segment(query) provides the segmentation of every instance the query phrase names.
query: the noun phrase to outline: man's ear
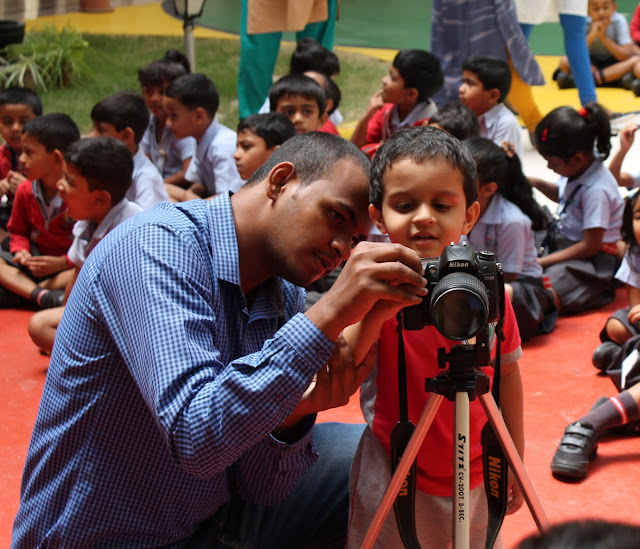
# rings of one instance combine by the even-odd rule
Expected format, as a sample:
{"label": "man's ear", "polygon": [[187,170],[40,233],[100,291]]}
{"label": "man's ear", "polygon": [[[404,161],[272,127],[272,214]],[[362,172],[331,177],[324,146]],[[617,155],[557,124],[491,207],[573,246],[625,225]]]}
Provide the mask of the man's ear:
{"label": "man's ear", "polygon": [[386,228],[382,214],[382,212],[371,203],[368,208],[369,214],[375,225],[382,234],[387,234],[388,232]]}
{"label": "man's ear", "polygon": [[480,210],[480,206],[478,201],[475,201],[467,210],[465,216],[465,220],[463,224],[462,230],[462,234],[468,234],[473,227],[479,216]]}
{"label": "man's ear", "polygon": [[267,195],[269,199],[274,200],[282,193],[286,184],[294,180],[297,180],[295,166],[292,162],[281,162],[272,168],[266,178],[267,188]]}

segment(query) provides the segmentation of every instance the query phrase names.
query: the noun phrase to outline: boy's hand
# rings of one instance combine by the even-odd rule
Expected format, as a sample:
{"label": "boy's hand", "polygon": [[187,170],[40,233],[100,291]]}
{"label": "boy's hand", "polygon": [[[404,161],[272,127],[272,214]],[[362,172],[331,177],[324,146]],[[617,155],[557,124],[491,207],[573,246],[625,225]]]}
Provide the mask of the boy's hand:
{"label": "boy's hand", "polygon": [[383,92],[384,91],[380,90],[373,95],[369,101],[368,108],[368,114],[372,114],[382,108],[384,104],[382,97]]}
{"label": "boy's hand", "polygon": [[601,19],[603,20],[594,21],[592,24],[592,31],[596,36],[601,37],[605,34],[610,22],[610,19]]}
{"label": "boy's hand", "polygon": [[0,196],[5,195],[7,195],[10,191],[10,184],[7,177],[3,178],[5,179],[0,180]]}
{"label": "boy's hand", "polygon": [[637,325],[635,324],[640,321],[640,305],[636,305],[632,307],[631,307],[629,312],[628,314],[628,318],[629,322],[633,325]]}
{"label": "boy's hand", "polygon": [[9,186],[9,192],[14,195],[19,185],[26,179],[24,175],[19,172],[15,171],[9,171],[6,178],[8,182]]}
{"label": "boy's hand", "polygon": [[507,495],[507,503],[506,514],[509,515],[514,513],[521,508],[524,502],[524,496],[518,484],[513,473],[509,468],[508,479],[508,483],[509,483]]}
{"label": "boy's hand", "polygon": [[638,127],[636,123],[628,123],[620,133],[620,147],[626,154],[634,142],[635,133]]}
{"label": "boy's hand", "polygon": [[42,278],[59,272],[68,268],[67,262],[65,256],[32,256],[23,264],[26,264],[30,271],[34,276]]}
{"label": "boy's hand", "polygon": [[28,260],[31,258],[31,253],[25,250],[20,250],[16,252],[15,252],[13,256],[13,260],[15,264],[22,265],[26,265]]}

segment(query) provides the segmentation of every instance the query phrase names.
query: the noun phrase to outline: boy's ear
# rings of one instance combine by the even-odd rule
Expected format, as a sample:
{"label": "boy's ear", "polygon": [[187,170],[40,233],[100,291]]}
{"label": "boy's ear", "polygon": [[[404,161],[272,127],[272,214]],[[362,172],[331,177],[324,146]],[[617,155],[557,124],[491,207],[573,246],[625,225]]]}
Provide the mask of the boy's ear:
{"label": "boy's ear", "polygon": [[413,101],[417,103],[419,94],[418,90],[415,88],[405,88],[406,96]]}
{"label": "boy's ear", "polygon": [[475,201],[467,210],[465,216],[465,220],[463,224],[462,230],[462,234],[468,234],[473,227],[479,216],[480,210],[480,206],[478,201]]}
{"label": "boy's ear", "polygon": [[130,127],[126,127],[122,132],[122,136],[126,143],[135,143],[135,134],[134,130]]}
{"label": "boy's ear", "polygon": [[286,184],[291,181],[297,180],[295,166],[292,162],[281,162],[272,168],[266,179],[267,195],[269,199],[274,200],[281,194]]}
{"label": "boy's ear", "polygon": [[487,91],[489,100],[492,102],[497,104],[499,102],[501,94],[500,90],[496,88],[492,88],[488,90]]}
{"label": "boy's ear", "polygon": [[64,156],[62,152],[58,149],[54,149],[52,152],[54,161],[56,165],[58,165],[63,168],[64,162]]}
{"label": "boy's ear", "polygon": [[209,116],[205,109],[201,107],[198,107],[195,109],[196,119],[199,122],[208,122],[209,118]]}
{"label": "boy's ear", "polygon": [[99,189],[92,191],[93,195],[93,201],[94,205],[103,208],[107,208],[107,212],[111,208],[112,204],[111,203],[111,194],[107,191],[103,189]]}
{"label": "boy's ear", "polygon": [[377,209],[373,204],[370,204],[368,209],[370,216],[378,230],[383,234],[387,234],[388,232],[386,228],[382,214],[381,210]]}
{"label": "boy's ear", "polygon": [[332,99],[326,98],[325,107],[325,115],[326,113],[328,118],[328,114],[333,108],[334,103]]}

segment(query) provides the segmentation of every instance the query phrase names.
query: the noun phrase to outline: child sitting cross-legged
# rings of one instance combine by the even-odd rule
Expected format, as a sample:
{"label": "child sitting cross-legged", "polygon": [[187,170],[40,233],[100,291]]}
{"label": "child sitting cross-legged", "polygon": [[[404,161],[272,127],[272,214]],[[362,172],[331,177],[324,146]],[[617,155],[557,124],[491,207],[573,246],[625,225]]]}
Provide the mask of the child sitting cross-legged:
{"label": "child sitting cross-legged", "polygon": [[[79,272],[89,254],[106,234],[120,223],[142,211],[140,205],[128,200],[125,196],[130,184],[133,170],[133,160],[127,146],[113,137],[96,137],[82,139],[72,144],[65,154],[63,175],[57,185],[59,195],[65,200],[70,215],[77,220],[73,230],[74,240],[67,254],[74,267],[73,277],[69,280],[65,289],[65,296],[68,297]],[[28,327],[31,338],[42,351],[50,352],[53,346],[56,331],[64,310],[64,305],[51,309],[40,311],[31,317]]]}
{"label": "child sitting cross-legged", "polygon": [[[370,215],[382,233],[387,233],[392,242],[408,247],[421,257],[439,257],[447,245],[456,242],[474,226],[479,214],[475,163],[465,146],[444,131],[427,126],[406,129],[396,133],[379,148],[373,160],[370,195]],[[403,330],[406,367],[406,394],[399,395],[397,319],[385,320],[399,310],[398,304],[389,301],[377,304],[361,322],[345,329],[344,334],[357,362],[377,340],[377,365],[361,387],[361,405],[367,425],[354,458],[350,479],[350,517],[348,533],[348,548],[356,548],[360,546],[391,478],[391,443],[393,427],[399,422],[400,399],[406,400],[409,421],[417,423],[429,396],[425,391],[425,378],[434,377],[440,372],[437,355],[439,347],[450,351],[455,342],[444,337],[434,326],[428,325],[419,330]],[[417,457],[417,484],[415,507],[418,538],[422,548],[437,549],[452,546],[453,500],[452,466],[454,445],[453,402],[445,399],[441,403]],[[521,355],[520,339],[512,307],[505,294],[500,397],[504,419],[520,455],[524,452],[522,409],[522,388],[517,360]],[[470,414],[470,548],[484,548],[487,525],[487,502],[482,481],[483,472],[480,433],[487,418],[478,399],[471,402]],[[394,516],[389,515],[383,525],[375,547],[399,549],[403,547]],[[514,482],[509,481],[509,513],[522,506],[523,498]],[[494,360],[496,351],[494,330],[490,346]],[[488,367],[482,370],[491,377],[493,368]]]}
{"label": "child sitting cross-legged", "polygon": [[514,145],[519,158],[522,158],[522,130],[515,115],[503,104],[511,87],[511,70],[508,63],[501,59],[485,56],[474,56],[465,60],[462,67],[463,71],[462,83],[459,89],[460,102],[468,106],[478,118],[481,136],[490,139],[500,147],[506,140]]}
{"label": "child sitting cross-legged", "polygon": [[408,127],[422,125],[436,112],[437,108],[431,97],[443,86],[444,78],[440,62],[435,56],[426,50],[414,49],[405,49],[398,52],[394,59],[387,75],[382,78],[382,89],[371,98],[364,115],[360,119],[351,137],[351,141],[361,148],[367,146],[365,152],[372,156],[379,144],[387,139],[395,132]]}
{"label": "child sitting cross-legged", "polygon": [[22,152],[19,158],[27,180],[23,181],[17,189],[8,228],[10,236],[10,252],[0,251],[0,306],[16,306],[26,299],[42,309],[61,305],[64,295],[63,289],[72,274],[72,264],[66,254],[72,242],[72,229],[74,221],[68,213],[66,204],[57,194],[57,183],[63,174],[63,156],[69,146],[80,137],[80,132],[74,121],[66,114],[54,113],[34,118],[25,124],[22,135]]}
{"label": "child sitting cross-legged", "polygon": [[237,171],[233,157],[236,146],[236,132],[217,121],[215,117],[219,106],[219,95],[214,83],[204,75],[195,73],[184,75],[172,81],[165,91],[163,106],[167,114],[167,124],[177,140],[191,136],[195,138],[197,145],[196,154],[189,165],[184,178],[190,183],[186,189],[175,185],[166,185],[170,200],[177,202],[200,198],[210,198],[226,191],[235,192],[243,186],[244,182]]}
{"label": "child sitting cross-legged", "polygon": [[149,122],[149,112],[142,97],[134,92],[122,91],[110,95],[98,102],[93,108],[91,113],[94,129],[91,136],[110,136],[122,141],[128,148],[133,158],[134,166],[131,183],[127,193],[127,198],[146,209],[159,202],[168,200],[167,192],[161,175],[157,168],[144,153],[139,145]]}

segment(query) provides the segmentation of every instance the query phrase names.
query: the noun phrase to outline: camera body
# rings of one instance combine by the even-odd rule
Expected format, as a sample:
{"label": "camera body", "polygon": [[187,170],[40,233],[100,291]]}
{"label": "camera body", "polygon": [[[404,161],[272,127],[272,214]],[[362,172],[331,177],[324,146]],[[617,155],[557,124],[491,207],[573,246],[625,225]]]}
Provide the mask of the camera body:
{"label": "camera body", "polygon": [[502,265],[496,262],[494,253],[489,251],[475,251],[471,245],[451,244],[445,248],[441,256],[421,259],[429,292],[421,304],[408,307],[402,310],[403,328],[410,330],[419,330],[428,325],[433,325],[446,337],[456,340],[466,340],[472,338],[487,324],[498,320],[501,314],[504,289]]}

